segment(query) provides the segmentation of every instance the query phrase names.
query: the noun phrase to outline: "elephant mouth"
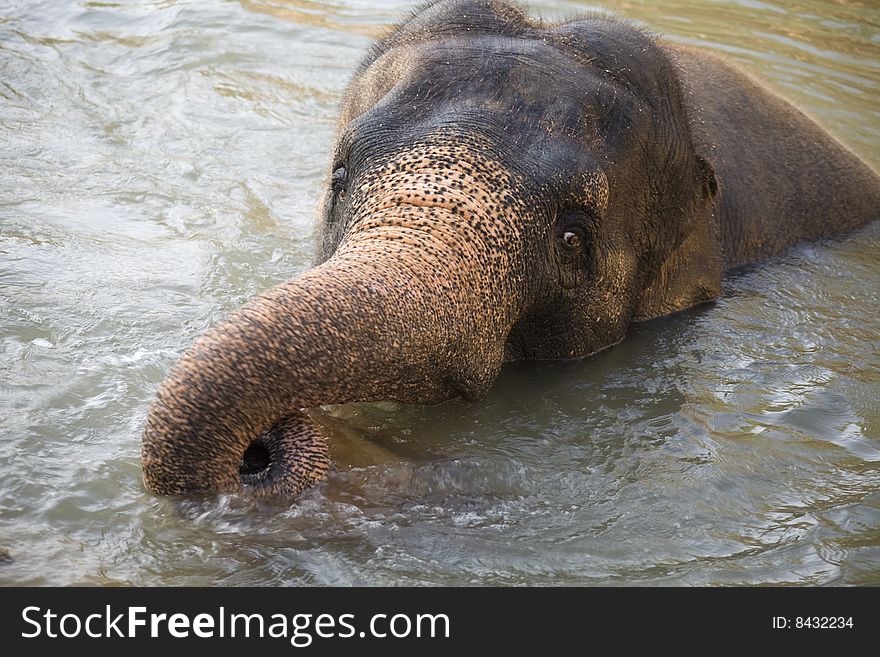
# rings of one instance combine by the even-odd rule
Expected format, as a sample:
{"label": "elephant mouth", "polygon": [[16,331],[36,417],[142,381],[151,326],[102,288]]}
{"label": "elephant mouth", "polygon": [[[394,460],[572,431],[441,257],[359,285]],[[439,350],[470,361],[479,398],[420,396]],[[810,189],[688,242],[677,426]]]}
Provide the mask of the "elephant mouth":
{"label": "elephant mouth", "polygon": [[253,493],[276,497],[293,497],[305,488],[325,478],[329,472],[330,464],[326,440],[315,425],[303,415],[297,414],[280,421],[248,445],[241,458],[238,470],[241,487]]}

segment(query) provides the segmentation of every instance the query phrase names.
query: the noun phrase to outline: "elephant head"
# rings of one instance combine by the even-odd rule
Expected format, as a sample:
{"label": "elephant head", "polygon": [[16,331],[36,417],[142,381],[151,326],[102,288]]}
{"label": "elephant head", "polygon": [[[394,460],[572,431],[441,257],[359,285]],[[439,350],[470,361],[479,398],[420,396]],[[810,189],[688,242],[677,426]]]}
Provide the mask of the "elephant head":
{"label": "elephant head", "polygon": [[674,69],[652,37],[605,16],[552,25],[533,22],[511,5],[491,1],[463,0],[434,3],[377,44],[356,73],[343,104],[321,220],[320,260],[314,269],[259,296],[202,336],[175,365],[152,403],[143,438],[143,464],[146,487],[162,495],[246,489],[288,495],[327,474],[327,451],[320,432],[300,410],[323,404],[383,400],[430,404],[458,396],[473,400],[485,395],[506,360],[580,358],[621,341],[630,322],[672,312],[718,296],[720,281],[713,171],[695,154]]}

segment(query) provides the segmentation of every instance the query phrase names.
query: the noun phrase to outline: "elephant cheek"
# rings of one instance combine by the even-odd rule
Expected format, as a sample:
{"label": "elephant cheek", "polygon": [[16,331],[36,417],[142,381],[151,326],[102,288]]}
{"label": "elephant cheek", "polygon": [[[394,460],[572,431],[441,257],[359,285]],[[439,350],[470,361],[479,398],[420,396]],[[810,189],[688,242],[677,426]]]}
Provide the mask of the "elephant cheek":
{"label": "elephant cheek", "polygon": [[574,289],[580,285],[580,273],[572,267],[564,266],[560,268],[559,282],[561,287],[566,290]]}
{"label": "elephant cheek", "polygon": [[566,254],[562,254],[557,258],[558,266],[558,282],[562,289],[567,290],[571,290],[580,286],[582,282],[583,266],[579,259],[573,255]]}

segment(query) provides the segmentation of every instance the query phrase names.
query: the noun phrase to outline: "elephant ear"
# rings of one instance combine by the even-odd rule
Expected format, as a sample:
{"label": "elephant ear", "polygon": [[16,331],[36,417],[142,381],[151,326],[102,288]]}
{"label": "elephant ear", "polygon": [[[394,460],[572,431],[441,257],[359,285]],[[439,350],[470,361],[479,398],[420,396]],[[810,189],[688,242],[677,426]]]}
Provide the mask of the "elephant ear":
{"label": "elephant ear", "polygon": [[634,320],[643,321],[677,312],[718,298],[721,293],[721,278],[723,267],[718,216],[718,185],[712,165],[697,155],[695,180],[696,188],[695,200],[683,221],[682,239],[649,279],[640,296]]}

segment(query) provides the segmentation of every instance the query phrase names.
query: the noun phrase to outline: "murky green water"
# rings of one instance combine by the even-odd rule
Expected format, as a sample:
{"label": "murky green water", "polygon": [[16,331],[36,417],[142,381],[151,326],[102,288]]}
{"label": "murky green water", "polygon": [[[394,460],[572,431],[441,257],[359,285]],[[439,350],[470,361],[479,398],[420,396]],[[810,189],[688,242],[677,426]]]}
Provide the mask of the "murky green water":
{"label": "murky green water", "polygon": [[[880,226],[836,244],[807,246],[727,280],[725,298],[713,306],[635,327],[625,343],[584,362],[508,366],[486,401],[436,407],[355,406],[317,412],[334,433],[332,478],[288,509],[236,497],[181,503],[148,495],[141,483],[138,442],[148,402],[167,369],[199,333],[250,296],[307,268],[313,254],[310,228],[329,151],[336,105],[351,70],[369,42],[408,2],[286,0],[112,2],[0,1],[0,546],[15,559],[0,566],[0,584],[623,584],[880,583]],[[619,2],[621,12],[682,40],[727,52],[801,104],[876,167],[880,160],[880,12],[874,0],[661,2]],[[567,16],[582,5],[558,0],[532,3],[545,16]]]}

